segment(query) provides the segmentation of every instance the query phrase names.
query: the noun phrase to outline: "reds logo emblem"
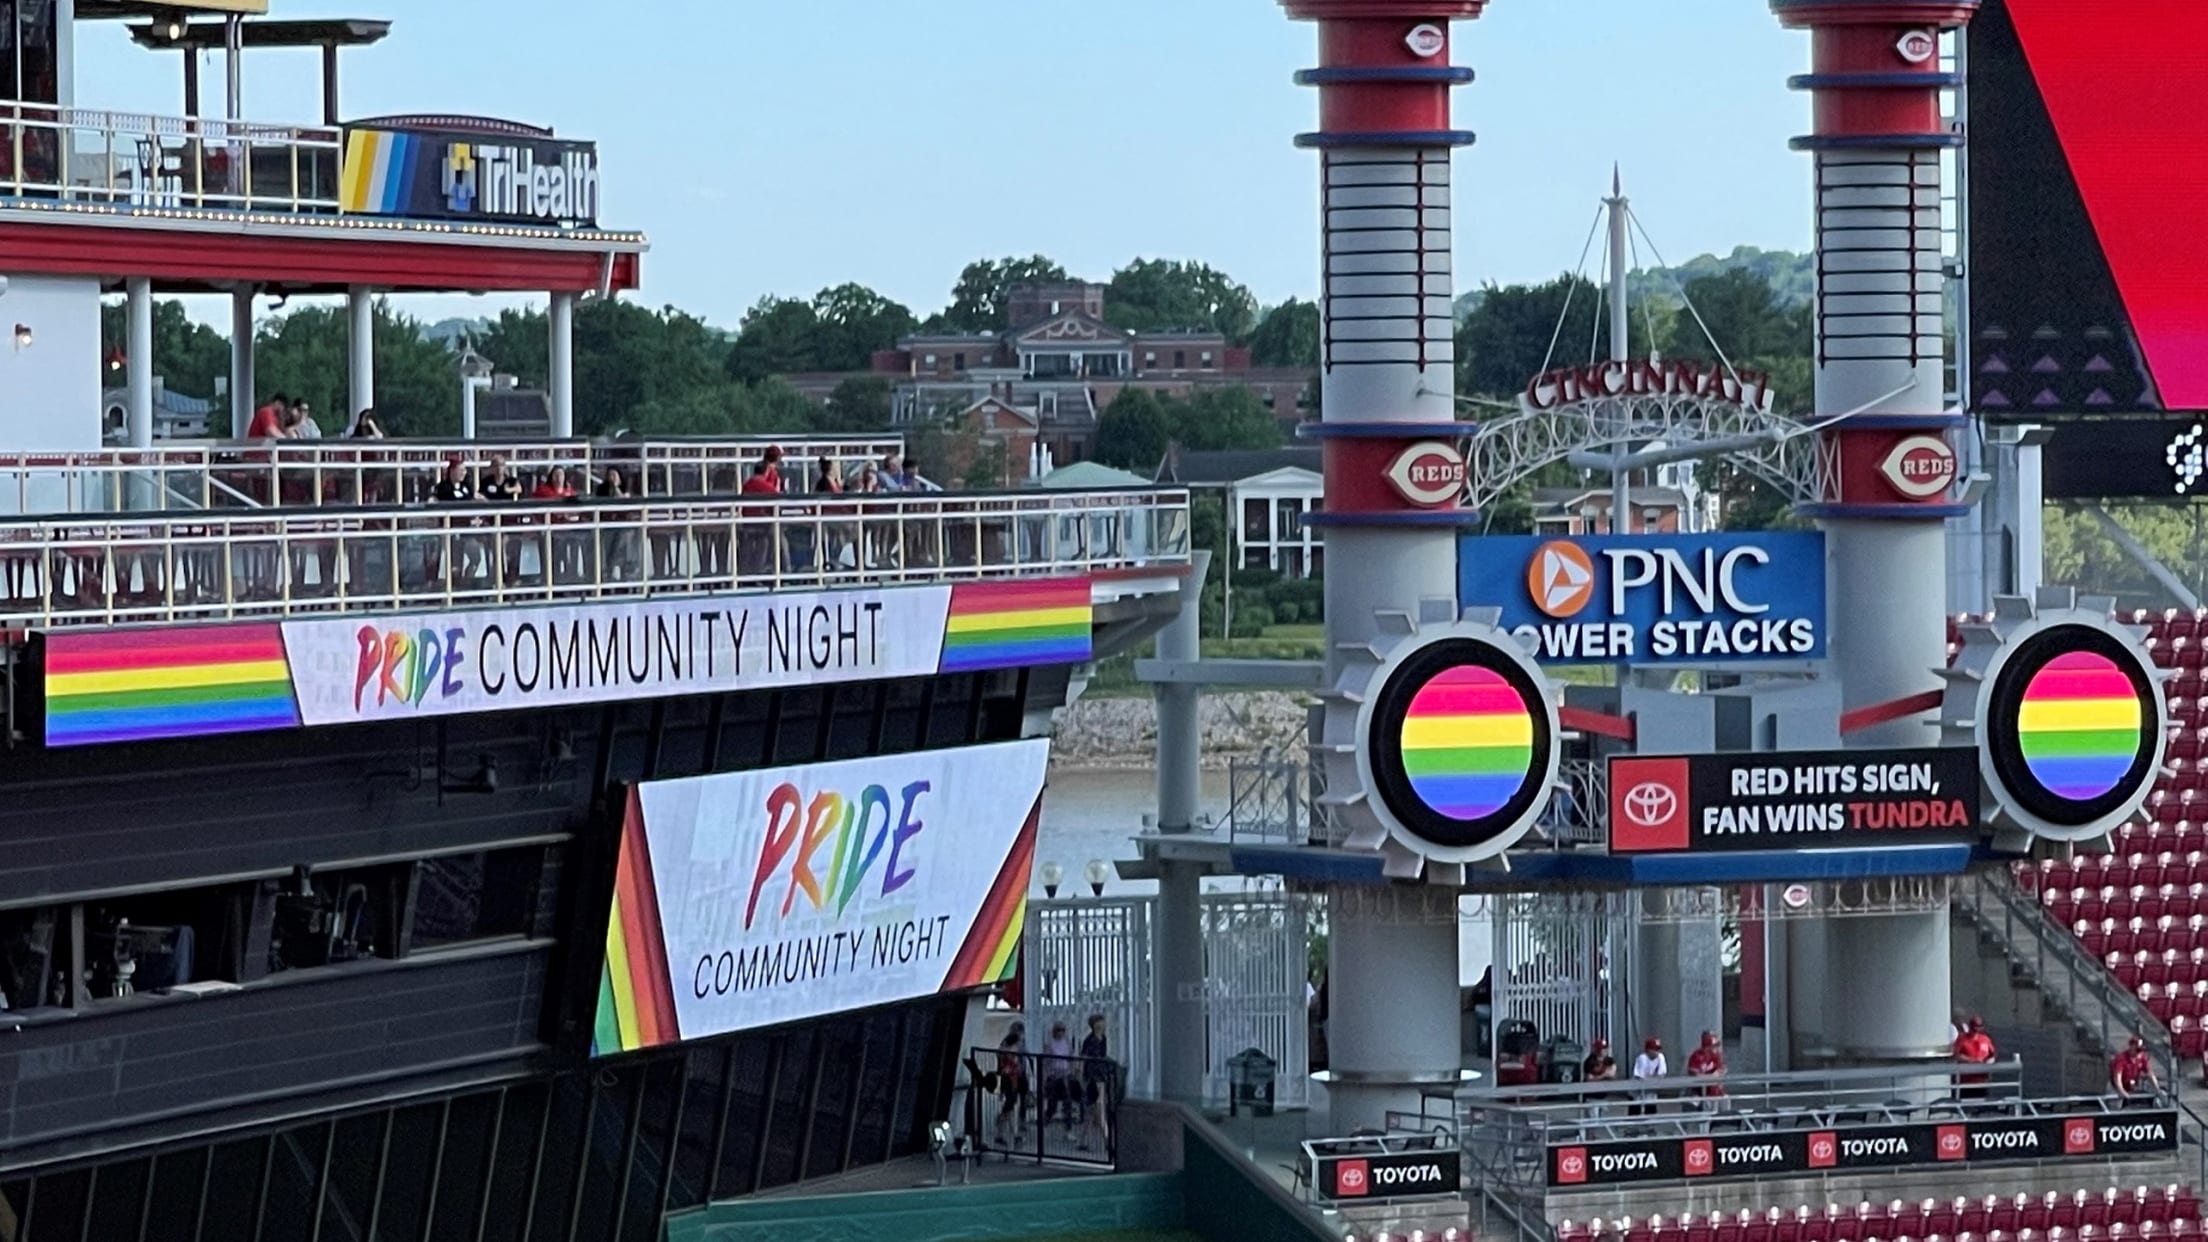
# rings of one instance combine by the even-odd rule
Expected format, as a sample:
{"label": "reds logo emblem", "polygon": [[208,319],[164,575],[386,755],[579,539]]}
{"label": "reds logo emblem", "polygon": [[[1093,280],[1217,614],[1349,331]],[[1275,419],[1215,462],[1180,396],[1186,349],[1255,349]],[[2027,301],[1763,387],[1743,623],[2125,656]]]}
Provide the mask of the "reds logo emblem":
{"label": "reds logo emblem", "polygon": [[1410,504],[1424,508],[1442,507],[1455,503],[1465,487],[1467,467],[1463,454],[1452,444],[1438,440],[1412,444],[1395,457],[1386,468],[1385,476],[1396,492]]}
{"label": "reds logo emblem", "polygon": [[1880,473],[1895,492],[1912,500],[1927,500],[1944,494],[1956,482],[1958,462],[1954,448],[1943,437],[1932,435],[1911,435],[1897,442],[1880,462]]}
{"label": "reds logo emblem", "polygon": [[1446,47],[1446,33],[1441,27],[1433,24],[1422,24],[1415,27],[1407,34],[1405,42],[1411,52],[1422,59],[1429,59],[1440,54]]}
{"label": "reds logo emblem", "polygon": [[1937,37],[1931,30],[1913,29],[1903,33],[1897,42],[1896,51],[1905,62],[1914,65],[1924,64],[1932,60],[1938,53]]}

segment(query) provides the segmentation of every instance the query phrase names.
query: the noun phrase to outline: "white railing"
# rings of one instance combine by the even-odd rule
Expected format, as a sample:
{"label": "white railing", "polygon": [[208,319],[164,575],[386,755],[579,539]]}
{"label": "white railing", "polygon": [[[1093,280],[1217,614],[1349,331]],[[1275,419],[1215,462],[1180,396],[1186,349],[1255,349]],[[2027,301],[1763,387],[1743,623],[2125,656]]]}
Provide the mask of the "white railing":
{"label": "white railing", "polygon": [[55,199],[129,207],[335,214],[339,209],[342,132],[335,127],[280,125],[63,107],[20,101],[0,101],[0,197]]}
{"label": "white railing", "polygon": [[1005,577],[1175,572],[1189,564],[1189,499],[1181,489],[1024,494],[907,494],[823,502],[815,497],[638,504],[626,501],[133,518],[111,522],[0,522],[0,625],[15,628],[156,624],[301,614],[362,613],[619,598],[721,594]]}
{"label": "white railing", "polygon": [[468,442],[331,440],[209,444],[64,453],[0,453],[0,513],[22,516],[216,511],[325,505],[425,504],[449,461],[462,461],[471,485],[479,486],[493,458],[502,458],[527,492],[555,467],[565,467],[577,492],[588,492],[618,470],[628,492],[641,499],[674,499],[736,494],[747,471],[773,446],[784,451],[783,478],[788,490],[811,491],[825,459],[853,477],[860,466],[902,451],[896,436],[795,436],[703,441]]}

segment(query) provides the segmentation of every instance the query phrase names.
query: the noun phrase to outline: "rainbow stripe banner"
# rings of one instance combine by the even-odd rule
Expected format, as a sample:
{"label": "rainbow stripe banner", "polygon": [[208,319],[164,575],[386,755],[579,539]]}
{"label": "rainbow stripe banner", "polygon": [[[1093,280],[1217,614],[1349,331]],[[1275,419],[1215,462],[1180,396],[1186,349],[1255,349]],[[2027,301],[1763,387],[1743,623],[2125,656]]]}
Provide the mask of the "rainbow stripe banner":
{"label": "rainbow stripe banner", "polygon": [[1093,608],[1089,580],[1082,578],[1023,581],[958,583],[953,587],[939,671],[945,674],[1037,665],[1080,663],[1092,657]]}
{"label": "rainbow stripe banner", "polygon": [[340,181],[340,209],[347,214],[401,215],[426,144],[419,136],[389,131],[356,129],[347,132]]}
{"label": "rainbow stripe banner", "polygon": [[681,1039],[665,955],[664,936],[639,795],[632,786],[624,822],[595,1029],[594,1047],[602,1053],[675,1043]]}
{"label": "rainbow stripe banner", "polygon": [[1428,680],[1412,697],[1401,728],[1402,763],[1414,793],[1438,814],[1460,821],[1476,821],[1498,812],[1524,785],[1533,762],[1533,724],[1531,714],[1519,692],[1496,670],[1465,664],[1445,670]]}
{"label": "rainbow stripe banner", "polygon": [[1042,801],[1039,793],[964,943],[947,971],[940,990],[947,992],[1007,981],[1017,972]]}
{"label": "rainbow stripe banner", "polygon": [[2035,672],[2027,684],[2018,715],[2019,747],[2032,777],[2055,796],[2076,802],[2089,802],[2113,791],[2132,767],[2140,751],[2147,711],[2130,679],[2106,655],[2075,650],[2056,657]]}
{"label": "rainbow stripe banner", "polygon": [[45,644],[46,743],[54,747],[211,735],[293,727],[300,724],[280,627],[273,624],[46,635]]}

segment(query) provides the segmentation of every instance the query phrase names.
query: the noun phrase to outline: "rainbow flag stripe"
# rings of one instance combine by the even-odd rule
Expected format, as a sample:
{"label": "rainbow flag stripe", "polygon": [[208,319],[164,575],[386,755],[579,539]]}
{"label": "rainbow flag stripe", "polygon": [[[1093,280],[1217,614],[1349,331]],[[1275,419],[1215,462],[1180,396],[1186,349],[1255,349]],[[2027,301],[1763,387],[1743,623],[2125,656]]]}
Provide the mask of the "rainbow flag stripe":
{"label": "rainbow flag stripe", "polygon": [[1533,758],[1533,723],[1529,710],[1516,689],[1495,670],[1471,665],[1450,668],[1428,680],[1412,697],[1401,727],[1401,759],[1414,793],[1438,814],[1460,821],[1474,821],[1498,812],[1526,782]]}
{"label": "rainbow flag stripe", "polygon": [[45,641],[46,742],[55,747],[214,735],[294,727],[300,723],[279,625],[267,624],[78,634],[53,632]]}
{"label": "rainbow flag stripe", "polygon": [[1034,853],[1037,841],[1042,797],[1039,793],[960,950],[950,963],[940,990],[946,992],[1010,980],[1017,972]]}
{"label": "rainbow flag stripe", "polygon": [[2019,746],[2032,777],[2055,796],[2083,803],[2106,795],[2119,785],[2137,757],[2145,725],[2145,710],[2130,679],[2107,657],[2093,652],[2069,652],[2054,658],[2032,675],[2026,687],[2018,716]]}
{"label": "rainbow flag stripe", "polygon": [[1090,659],[1093,619],[1090,585],[1086,578],[962,583],[953,586],[939,672],[948,673],[1080,662]]}
{"label": "rainbow flag stripe", "polygon": [[594,1057],[678,1042],[681,1036],[668,974],[659,905],[638,792],[632,786],[622,834],[593,1041]]}

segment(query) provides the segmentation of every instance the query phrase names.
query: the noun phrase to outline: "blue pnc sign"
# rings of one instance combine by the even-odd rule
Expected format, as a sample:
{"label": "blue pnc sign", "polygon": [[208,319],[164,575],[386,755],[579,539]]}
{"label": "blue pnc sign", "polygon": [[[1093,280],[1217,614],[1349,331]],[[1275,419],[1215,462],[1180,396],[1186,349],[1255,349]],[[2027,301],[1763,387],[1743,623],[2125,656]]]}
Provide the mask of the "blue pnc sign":
{"label": "blue pnc sign", "polygon": [[1825,654],[1826,597],[1823,535],[1818,533],[1738,533],[1734,534],[1543,537],[1467,536],[1460,541],[1460,602],[1463,607],[1500,607],[1502,623],[1539,662],[1561,664],[1683,664],[1816,659]]}

